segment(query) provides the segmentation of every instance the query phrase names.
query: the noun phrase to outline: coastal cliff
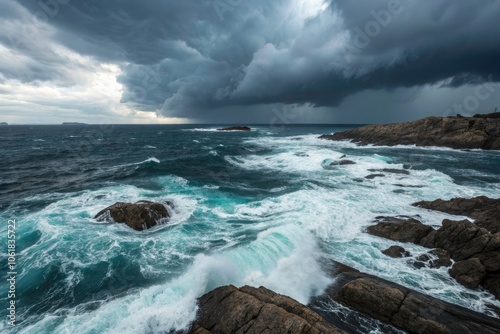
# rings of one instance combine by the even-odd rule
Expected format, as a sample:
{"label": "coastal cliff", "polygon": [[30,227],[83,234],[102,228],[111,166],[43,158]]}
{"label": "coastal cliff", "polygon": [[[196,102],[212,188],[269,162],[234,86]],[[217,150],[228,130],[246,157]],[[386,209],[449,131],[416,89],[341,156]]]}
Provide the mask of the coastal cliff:
{"label": "coastal cliff", "polygon": [[490,116],[486,115],[477,115],[473,117],[428,117],[417,121],[391,124],[370,125],[351,130],[335,133],[331,135],[324,135],[319,138],[324,139],[338,141],[343,140],[350,140],[361,145],[381,145],[385,146],[406,145],[429,146],[442,146],[457,149],[475,149],[500,150],[500,118],[496,117],[496,113]]}

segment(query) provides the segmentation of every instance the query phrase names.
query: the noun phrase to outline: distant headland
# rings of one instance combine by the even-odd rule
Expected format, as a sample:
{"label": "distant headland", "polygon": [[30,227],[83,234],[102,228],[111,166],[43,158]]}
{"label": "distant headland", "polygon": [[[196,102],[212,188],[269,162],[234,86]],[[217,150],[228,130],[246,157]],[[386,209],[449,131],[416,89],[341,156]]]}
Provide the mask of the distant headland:
{"label": "distant headland", "polygon": [[9,124],[6,122],[0,122],[0,126],[4,125],[4,126]]}
{"label": "distant headland", "polygon": [[74,122],[63,122],[62,125],[87,125],[86,123]]}

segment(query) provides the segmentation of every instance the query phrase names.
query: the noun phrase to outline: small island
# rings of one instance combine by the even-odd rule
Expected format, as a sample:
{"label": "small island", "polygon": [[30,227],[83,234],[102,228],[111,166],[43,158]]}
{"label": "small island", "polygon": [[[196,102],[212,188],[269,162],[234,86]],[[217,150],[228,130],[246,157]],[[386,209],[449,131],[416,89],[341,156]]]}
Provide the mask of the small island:
{"label": "small island", "polygon": [[0,126],[5,126],[9,124],[6,122],[0,122]]}
{"label": "small island", "polygon": [[234,127],[229,127],[217,129],[219,131],[251,131],[251,128],[250,128],[246,126],[232,126]]}
{"label": "small island", "polygon": [[87,125],[86,123],[74,122],[63,122],[62,125]]}

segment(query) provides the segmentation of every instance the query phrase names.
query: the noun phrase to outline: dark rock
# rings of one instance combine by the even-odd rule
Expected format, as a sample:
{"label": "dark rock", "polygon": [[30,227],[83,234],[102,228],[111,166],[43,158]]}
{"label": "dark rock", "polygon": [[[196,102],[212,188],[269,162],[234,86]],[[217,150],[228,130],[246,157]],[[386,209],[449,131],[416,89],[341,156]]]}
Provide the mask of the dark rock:
{"label": "dark rock", "polygon": [[453,266],[449,271],[450,276],[451,276],[461,284],[468,288],[473,289],[477,288],[485,276],[486,272],[484,267],[481,262],[478,258],[472,258],[467,260],[456,262]]}
{"label": "dark rock", "polygon": [[366,175],[365,179],[374,179],[378,177],[385,177],[385,175],[383,174],[371,174],[367,176]]}
{"label": "dark rock", "polygon": [[382,251],[382,253],[390,257],[395,258],[408,257],[412,255],[402,247],[400,246],[396,246],[394,245],[385,250]]}
{"label": "dark rock", "polygon": [[368,169],[368,171],[373,172],[382,172],[396,174],[410,175],[410,172],[406,170],[402,169],[395,169],[389,168],[386,168],[382,169]]}
{"label": "dark rock", "polygon": [[477,114],[472,117],[474,118],[491,119],[499,119],[500,117],[500,113],[498,112],[494,112],[496,113],[482,114]]}
{"label": "dark rock", "polygon": [[487,273],[482,283],[482,286],[486,288],[489,291],[498,299],[500,299],[500,273]]}
{"label": "dark rock", "polygon": [[457,262],[449,272],[452,277],[456,278],[458,282],[469,288],[475,288],[480,284],[494,294],[497,298],[500,294],[500,283],[495,275],[500,272],[500,233],[492,234],[487,230],[476,225],[467,220],[459,221],[443,220],[442,225],[437,231],[412,218],[407,219],[388,217],[379,217],[380,221],[375,225],[368,227],[368,233],[392,240],[403,242],[410,242],[431,248],[440,248],[432,252],[439,258],[430,262],[426,255],[419,257],[413,265],[420,268],[426,261],[432,267],[448,266],[450,262],[450,257]]}
{"label": "dark rock", "polygon": [[448,251],[438,248],[428,252],[417,257],[417,260],[425,263],[428,267],[433,268],[448,267],[452,265],[451,257]]}
{"label": "dark rock", "polygon": [[217,129],[219,131],[251,131],[251,128],[250,128],[246,126],[236,126],[232,127],[229,127]]}
{"label": "dark rock", "polygon": [[263,287],[257,288],[246,286],[239,289],[233,286],[225,286],[216,289],[206,294],[199,299],[199,309],[196,321],[189,333],[193,334],[212,333],[216,334],[221,333],[236,333],[257,334],[261,333],[276,334],[284,333],[295,334],[345,333],[345,332],[329,324],[318,314],[291,298],[277,294]]}
{"label": "dark rock", "polygon": [[439,199],[434,201],[424,201],[415,203],[412,205],[419,207],[443,212],[455,215],[467,216],[473,218],[478,226],[482,227],[493,233],[500,232],[500,199],[492,199],[484,196],[468,199],[460,198],[455,198],[447,201]]}
{"label": "dark rock", "polygon": [[330,163],[330,166],[336,166],[351,165],[356,164],[355,162],[350,160],[344,159],[343,160],[337,161]]}
{"label": "dark rock", "polygon": [[363,273],[339,263],[333,262],[331,271],[332,276],[336,278],[335,282],[326,289],[325,296],[314,298],[313,303],[321,303],[322,298],[329,298],[376,319],[393,325],[410,333],[462,333],[467,334],[486,333],[491,334],[500,332],[500,320],[445,302],[383,279]]}
{"label": "dark rock", "polygon": [[428,236],[433,231],[434,231],[432,227],[423,224],[417,220],[412,218],[406,219],[390,217],[384,217],[375,225],[369,226],[367,230],[369,234],[401,242],[411,242],[416,244],[420,244],[422,238]]}
{"label": "dark rock", "polygon": [[140,231],[148,229],[169,218],[170,216],[166,206],[173,208],[173,204],[170,202],[165,202],[164,204],[147,201],[140,201],[134,204],[119,202],[114,204],[99,212],[94,218],[99,221],[106,221],[110,222],[123,223],[136,230]]}
{"label": "dark rock", "polygon": [[319,138],[331,140],[351,140],[362,145],[385,145],[389,146],[400,145],[435,146],[443,146],[458,149],[485,149],[500,150],[500,118],[485,118],[481,117],[473,118],[441,117],[428,117],[417,121],[393,124],[370,125],[347,131],[335,133],[332,135],[324,135]]}

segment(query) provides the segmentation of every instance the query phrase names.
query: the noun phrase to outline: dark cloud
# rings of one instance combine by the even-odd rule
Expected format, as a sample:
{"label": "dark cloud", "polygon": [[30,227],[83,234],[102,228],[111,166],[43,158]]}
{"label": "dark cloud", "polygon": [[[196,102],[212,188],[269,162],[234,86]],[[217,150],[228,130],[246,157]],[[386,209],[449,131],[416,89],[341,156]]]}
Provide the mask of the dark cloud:
{"label": "dark cloud", "polygon": [[[443,81],[445,87],[480,84],[490,77],[495,81],[500,80],[500,45],[498,37],[500,2],[495,0],[460,1],[448,0],[419,1],[413,0],[340,0],[323,2],[319,0],[278,0],[274,1],[204,0],[194,1],[158,0],[85,0],[18,0],[38,20],[36,25],[43,36],[80,54],[93,57],[98,61],[119,64],[123,72],[117,80],[125,87],[121,102],[139,110],[156,112],[163,115],[208,120],[224,119],[228,109],[252,110],[248,107],[280,104],[307,105],[317,107],[337,107],[348,97],[367,90],[390,90],[428,85]],[[27,78],[50,81],[71,82],[67,69],[77,65],[42,44],[45,39],[25,38],[16,45],[18,52],[35,61],[26,64],[22,71],[31,75]],[[0,43],[12,48],[12,35],[17,22],[22,22],[25,31],[31,19],[11,1],[0,4],[0,16],[7,18],[3,21],[4,33],[0,35]],[[20,76],[5,60],[0,66],[4,78]]]}

